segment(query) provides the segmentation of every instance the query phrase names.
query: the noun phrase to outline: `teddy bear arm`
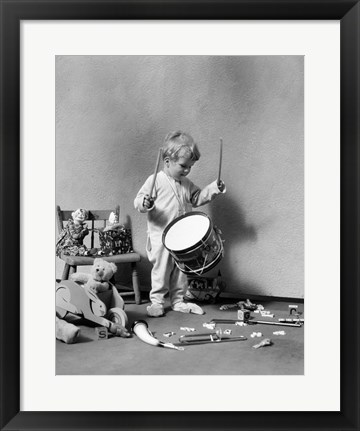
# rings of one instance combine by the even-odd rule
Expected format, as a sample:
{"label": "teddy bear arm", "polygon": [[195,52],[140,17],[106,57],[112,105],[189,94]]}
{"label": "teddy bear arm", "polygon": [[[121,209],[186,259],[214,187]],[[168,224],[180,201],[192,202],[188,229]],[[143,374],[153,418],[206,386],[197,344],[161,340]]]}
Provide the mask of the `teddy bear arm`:
{"label": "teddy bear arm", "polygon": [[72,281],[74,281],[85,284],[86,283],[88,282],[91,276],[90,275],[90,274],[83,273],[79,272],[78,272],[71,274],[71,276],[70,277]]}
{"label": "teddy bear arm", "polygon": [[89,279],[86,284],[86,287],[90,288],[92,291],[96,293],[102,290],[102,285],[103,283],[99,281],[97,281],[93,279]]}
{"label": "teddy bear arm", "polygon": [[98,283],[96,288],[97,292],[98,293],[103,292],[109,290],[109,283],[107,282],[96,282]]}

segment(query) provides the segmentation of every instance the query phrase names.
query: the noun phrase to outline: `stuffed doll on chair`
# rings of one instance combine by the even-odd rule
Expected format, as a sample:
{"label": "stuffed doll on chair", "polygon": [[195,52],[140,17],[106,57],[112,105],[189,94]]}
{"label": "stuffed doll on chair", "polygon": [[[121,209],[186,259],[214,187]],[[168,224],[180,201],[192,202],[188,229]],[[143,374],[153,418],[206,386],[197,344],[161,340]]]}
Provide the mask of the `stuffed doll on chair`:
{"label": "stuffed doll on chair", "polygon": [[56,254],[59,258],[62,253],[66,255],[86,255],[87,251],[87,247],[83,243],[84,238],[89,232],[86,222],[88,215],[88,211],[83,209],[78,209],[72,213],[72,217],[67,224],[60,234],[56,246]]}

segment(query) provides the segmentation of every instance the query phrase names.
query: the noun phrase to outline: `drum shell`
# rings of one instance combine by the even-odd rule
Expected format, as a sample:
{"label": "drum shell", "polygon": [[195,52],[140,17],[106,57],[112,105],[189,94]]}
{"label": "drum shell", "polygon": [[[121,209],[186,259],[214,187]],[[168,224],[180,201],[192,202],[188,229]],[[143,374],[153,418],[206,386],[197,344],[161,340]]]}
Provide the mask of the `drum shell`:
{"label": "drum shell", "polygon": [[[163,244],[173,257],[180,270],[186,274],[193,274],[200,275],[216,266],[223,256],[223,250],[222,241],[218,232],[215,230],[211,220],[205,213],[199,212],[191,212],[175,219],[164,229],[162,240]],[[166,246],[166,236],[172,226],[173,226],[185,217],[190,217],[194,215],[201,215],[207,218],[209,222],[209,227],[202,239],[193,245],[183,250],[173,250]]]}

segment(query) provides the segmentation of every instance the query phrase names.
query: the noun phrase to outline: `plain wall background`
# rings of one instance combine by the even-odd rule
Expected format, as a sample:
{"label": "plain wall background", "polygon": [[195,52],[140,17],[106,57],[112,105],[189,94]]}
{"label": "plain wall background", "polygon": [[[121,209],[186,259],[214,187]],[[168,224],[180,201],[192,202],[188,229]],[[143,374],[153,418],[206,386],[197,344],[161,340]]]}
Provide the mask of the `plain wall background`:
{"label": "plain wall background", "polygon": [[[214,222],[223,232],[225,255],[216,269],[205,275],[211,276],[220,268],[228,291],[241,296],[259,295],[304,298],[304,58],[298,56],[56,56],[56,201],[63,209],[88,208],[113,208],[119,203],[121,207],[121,219],[132,226],[134,249],[143,256],[138,268],[143,289],[150,289],[150,267],[145,253],[146,231],[146,215],[137,213],[133,206],[133,199],[146,178],[153,172],[158,150],[168,131],[181,129],[190,133],[198,143],[202,155],[188,178],[201,187],[216,179],[219,155],[219,137],[224,141],[222,176],[228,192],[200,210],[209,214]],[[56,277],[61,278],[63,263],[57,258]],[[120,271],[118,277],[127,279],[128,273]],[[84,266],[79,271],[88,271]]]}

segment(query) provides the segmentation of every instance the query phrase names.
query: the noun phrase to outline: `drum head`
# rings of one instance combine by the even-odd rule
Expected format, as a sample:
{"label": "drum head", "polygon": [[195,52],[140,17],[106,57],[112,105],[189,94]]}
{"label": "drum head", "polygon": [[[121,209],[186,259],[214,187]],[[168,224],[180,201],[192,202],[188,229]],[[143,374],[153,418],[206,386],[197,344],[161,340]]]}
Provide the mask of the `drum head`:
{"label": "drum head", "polygon": [[164,239],[164,245],[169,249],[175,251],[184,250],[190,248],[202,240],[208,232],[210,225],[210,220],[206,215],[198,214],[189,214],[174,221],[172,226],[170,225]]}

